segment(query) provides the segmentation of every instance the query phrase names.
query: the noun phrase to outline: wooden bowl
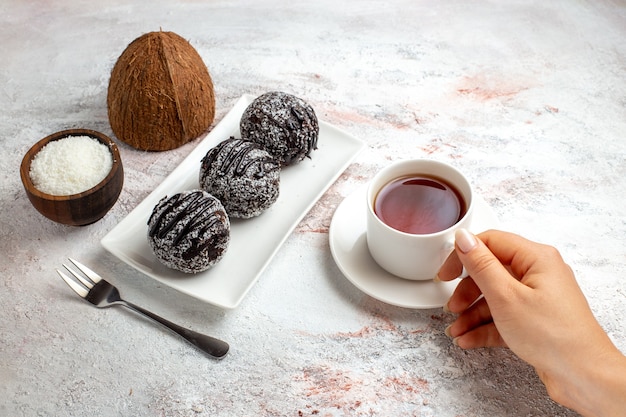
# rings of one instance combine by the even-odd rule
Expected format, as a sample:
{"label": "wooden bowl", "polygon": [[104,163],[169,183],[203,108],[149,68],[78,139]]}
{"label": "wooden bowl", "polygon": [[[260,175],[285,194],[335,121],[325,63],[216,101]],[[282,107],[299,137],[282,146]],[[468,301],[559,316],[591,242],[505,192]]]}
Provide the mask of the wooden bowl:
{"label": "wooden bowl", "polygon": [[[86,129],[70,129],[51,134],[33,145],[23,158],[20,169],[21,179],[28,197],[34,207],[43,215],[49,219],[65,225],[81,226],[90,224],[99,220],[110,210],[117,200],[122,189],[124,176],[122,163],[117,145],[107,136],[99,132]],[[113,155],[113,164],[110,172],[102,181],[95,186],[81,193],[63,196],[47,194],[35,188],[30,175],[31,163],[36,154],[49,142],[62,139],[70,136],[88,136],[97,140],[107,146]]]}

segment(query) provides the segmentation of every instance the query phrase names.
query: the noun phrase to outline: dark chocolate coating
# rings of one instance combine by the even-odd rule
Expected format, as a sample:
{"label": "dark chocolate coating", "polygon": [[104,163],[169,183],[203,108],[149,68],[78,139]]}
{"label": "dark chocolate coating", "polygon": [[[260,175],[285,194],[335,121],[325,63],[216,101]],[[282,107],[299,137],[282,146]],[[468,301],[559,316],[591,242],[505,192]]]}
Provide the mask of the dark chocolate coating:
{"label": "dark chocolate coating", "polygon": [[148,222],[148,241],[155,255],[162,263],[170,268],[189,273],[197,273],[208,269],[217,263],[223,256],[228,246],[230,238],[230,223],[227,213],[219,200],[205,191],[199,190],[183,191],[171,197],[164,197],[154,208]]}
{"label": "dark chocolate coating", "polygon": [[247,218],[258,216],[275,202],[279,194],[280,166],[270,154],[255,143],[239,139],[229,138],[208,151],[201,164],[199,179],[202,189],[219,198],[231,218]]}
{"label": "dark chocolate coating", "polygon": [[311,152],[317,148],[319,129],[318,119],[312,107],[300,98],[283,92],[268,92],[256,98],[246,109],[242,115],[240,122],[240,128],[242,139],[253,141],[259,144],[278,160],[282,167],[300,162],[306,157],[310,157]]}

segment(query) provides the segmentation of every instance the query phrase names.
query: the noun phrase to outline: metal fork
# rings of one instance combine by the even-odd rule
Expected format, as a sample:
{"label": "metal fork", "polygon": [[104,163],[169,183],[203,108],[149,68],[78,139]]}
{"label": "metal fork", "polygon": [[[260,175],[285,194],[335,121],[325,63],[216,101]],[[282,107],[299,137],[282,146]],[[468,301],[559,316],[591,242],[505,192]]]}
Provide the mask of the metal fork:
{"label": "metal fork", "polygon": [[85,300],[99,308],[104,308],[114,305],[122,305],[134,311],[142,314],[168,328],[183,338],[187,341],[212,357],[220,359],[226,355],[229,349],[229,345],[225,342],[216,338],[195,332],[168,321],[151,312],[122,299],[117,288],[105,280],[96,273],[84,265],[73,259],[69,258],[70,261],[84,276],[75,271],[67,265],[63,264],[65,268],[74,278],[74,279],[57,268],[57,272],[70,288]]}

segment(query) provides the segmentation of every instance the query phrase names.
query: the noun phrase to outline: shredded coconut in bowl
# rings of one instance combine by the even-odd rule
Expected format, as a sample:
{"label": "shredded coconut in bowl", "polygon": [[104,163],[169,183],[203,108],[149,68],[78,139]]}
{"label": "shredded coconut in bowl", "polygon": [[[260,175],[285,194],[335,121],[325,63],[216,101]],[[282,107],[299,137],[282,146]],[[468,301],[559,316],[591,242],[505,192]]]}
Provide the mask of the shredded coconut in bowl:
{"label": "shredded coconut in bowl", "polygon": [[40,191],[48,194],[60,196],[76,194],[87,190],[93,187],[103,180],[111,170],[113,162],[112,154],[107,146],[95,139],[88,136],[69,136],[49,143],[38,152],[33,159],[30,170],[30,177],[35,187]]}

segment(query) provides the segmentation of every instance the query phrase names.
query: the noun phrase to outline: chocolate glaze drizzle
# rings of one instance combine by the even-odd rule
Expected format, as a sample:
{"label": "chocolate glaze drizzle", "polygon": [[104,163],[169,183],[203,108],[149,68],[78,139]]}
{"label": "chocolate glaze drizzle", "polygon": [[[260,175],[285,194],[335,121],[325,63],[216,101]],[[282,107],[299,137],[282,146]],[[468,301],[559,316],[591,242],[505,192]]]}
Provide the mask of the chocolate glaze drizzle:
{"label": "chocolate glaze drizzle", "polygon": [[[174,238],[172,244],[177,245],[192,230],[199,229],[199,235],[202,236],[218,223],[222,223],[222,218],[217,212],[213,213],[217,204],[217,200],[207,198],[202,191],[196,191],[186,194],[180,193],[169,199],[166,203],[166,207],[157,215],[157,209],[153,212],[148,222],[153,224],[149,230],[149,236],[161,239],[165,238],[185,217],[189,217],[189,220],[185,222]],[[172,212],[174,214],[170,219],[165,221]],[[154,216],[158,216],[154,222],[152,222]]]}
{"label": "chocolate glaze drizzle", "polygon": [[[293,114],[299,122],[298,125],[293,123],[293,119],[289,119],[289,126],[291,130],[300,129],[305,122],[310,126],[307,126],[315,132],[319,131],[318,130],[317,117],[310,106],[292,106],[290,110],[291,114]],[[309,157],[312,151],[317,149],[318,134],[312,134],[308,136],[307,145],[307,151],[306,156]]]}
{"label": "chocolate glaze drizzle", "polygon": [[[269,163],[271,169],[275,169],[278,165],[269,154],[257,158],[247,157],[254,149],[262,150],[261,146],[249,141],[245,141],[231,137],[230,139],[225,140],[209,151],[202,161],[207,166],[213,166],[221,152],[224,157],[221,168],[222,172],[228,172],[233,168],[233,174],[237,176],[243,176],[248,170],[252,166],[256,164],[257,168],[253,175],[257,178],[261,178],[266,175],[266,167]],[[223,151],[229,144],[233,145],[224,153]]]}
{"label": "chocolate glaze drizzle", "polygon": [[301,140],[305,142],[306,149],[304,156],[310,157],[311,152],[317,149],[318,134],[317,133],[318,129],[317,118],[313,111],[307,106],[293,105],[289,107],[290,117],[286,119],[281,123],[272,112],[264,108],[260,110],[267,118],[270,122],[287,133],[288,148],[289,150],[288,154],[284,156],[285,164],[289,165],[296,160],[301,153],[302,149],[300,145]]}
{"label": "chocolate glaze drizzle", "polygon": [[[264,143],[271,149],[270,153],[274,152],[284,165],[290,165],[310,156],[313,150],[317,149],[319,130],[318,120],[313,108],[301,99],[286,93],[278,92],[269,92],[257,98],[245,111],[241,126],[244,139],[250,139],[246,136],[257,137],[252,141]],[[284,141],[286,150],[273,149],[281,145],[276,145],[274,141]],[[268,129],[266,123],[271,124],[272,128]],[[264,135],[269,135],[276,138],[272,139]]]}

